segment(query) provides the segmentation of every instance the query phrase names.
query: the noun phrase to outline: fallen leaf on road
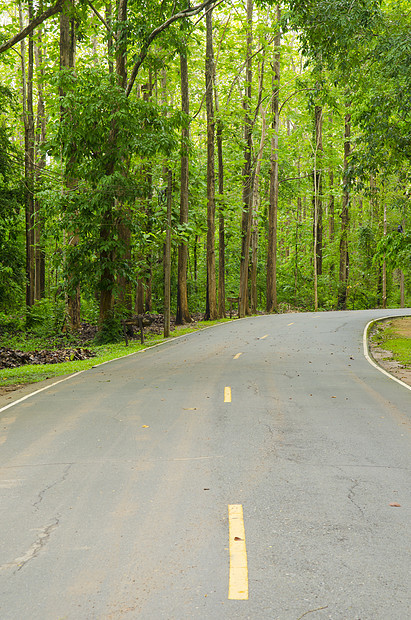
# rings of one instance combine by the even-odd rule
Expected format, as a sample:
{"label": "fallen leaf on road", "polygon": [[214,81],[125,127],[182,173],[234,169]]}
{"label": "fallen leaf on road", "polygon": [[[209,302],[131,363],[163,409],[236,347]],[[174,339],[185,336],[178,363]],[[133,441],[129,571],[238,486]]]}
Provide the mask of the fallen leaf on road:
{"label": "fallen leaf on road", "polygon": [[234,540],[237,541],[242,541],[243,539],[239,537],[235,536],[237,537],[234,537]]}
{"label": "fallen leaf on road", "polygon": [[399,503],[395,502],[391,502],[389,505],[392,507],[401,507],[401,505]]}
{"label": "fallen leaf on road", "polygon": [[149,428],[149,426],[147,425],[143,425],[142,428]]}

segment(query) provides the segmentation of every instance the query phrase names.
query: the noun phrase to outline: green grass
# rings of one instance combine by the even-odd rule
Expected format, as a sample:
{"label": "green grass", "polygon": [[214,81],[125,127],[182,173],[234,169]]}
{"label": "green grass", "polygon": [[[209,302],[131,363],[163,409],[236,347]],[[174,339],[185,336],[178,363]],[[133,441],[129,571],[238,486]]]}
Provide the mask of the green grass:
{"label": "green grass", "polygon": [[[96,353],[96,357],[85,360],[72,361],[55,364],[49,364],[25,365],[9,369],[0,369],[0,387],[35,383],[46,379],[75,373],[105,362],[131,354],[164,341],[163,335],[146,335],[144,346],[138,340],[131,340],[128,347],[123,343],[99,345],[83,345],[83,348],[87,348]],[[50,348],[50,342],[35,338],[25,341],[17,339],[5,342],[3,346],[28,351]],[[213,321],[202,321],[190,326],[179,328],[171,333],[170,338],[176,337],[214,325],[229,321],[229,318]],[[55,348],[64,348],[70,345],[59,342]],[[70,346],[78,347],[78,343]]]}
{"label": "green grass", "polygon": [[375,331],[371,338],[374,343],[375,344],[385,350],[391,352],[394,359],[401,364],[406,366],[411,364],[411,338],[404,336],[400,336],[398,333],[398,324],[401,319],[398,319],[394,321],[383,321],[377,324]]}
{"label": "green grass", "polygon": [[384,341],[383,348],[392,352],[395,360],[403,365],[407,365],[411,364],[411,340],[408,338],[392,338]]}

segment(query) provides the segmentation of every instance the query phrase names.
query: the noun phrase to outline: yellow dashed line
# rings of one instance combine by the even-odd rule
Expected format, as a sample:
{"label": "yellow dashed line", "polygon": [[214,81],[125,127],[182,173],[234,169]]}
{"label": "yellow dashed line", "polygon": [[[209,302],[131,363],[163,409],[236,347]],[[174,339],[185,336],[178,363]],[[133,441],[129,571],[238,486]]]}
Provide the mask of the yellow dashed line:
{"label": "yellow dashed line", "polygon": [[231,387],[226,386],[224,389],[224,402],[231,402]]}
{"label": "yellow dashed line", "polygon": [[248,600],[248,571],[243,511],[242,504],[228,505],[229,525],[229,545],[230,561],[229,584],[228,598],[238,600]]}

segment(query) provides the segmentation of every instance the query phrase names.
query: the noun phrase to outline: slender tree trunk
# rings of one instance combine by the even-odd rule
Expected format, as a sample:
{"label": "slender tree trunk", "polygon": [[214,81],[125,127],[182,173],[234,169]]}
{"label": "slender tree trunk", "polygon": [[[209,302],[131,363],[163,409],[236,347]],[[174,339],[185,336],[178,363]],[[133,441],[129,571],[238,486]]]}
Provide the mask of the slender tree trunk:
{"label": "slender tree trunk", "polygon": [[218,164],[219,218],[219,267],[218,290],[218,315],[220,319],[226,317],[225,302],[226,297],[225,286],[225,218],[224,209],[225,205],[224,200],[224,173],[223,150],[223,128],[222,121],[219,119],[217,123],[217,129],[216,134],[217,142]]}
{"label": "slender tree trunk", "polygon": [[278,31],[274,40],[275,49],[273,62],[272,107],[272,129],[270,167],[270,182],[268,216],[268,236],[267,259],[267,265],[266,308],[267,312],[277,312],[277,286],[276,277],[277,255],[277,222],[278,200],[279,183],[278,174],[278,157],[279,109],[280,67],[280,51],[281,41],[280,22],[281,14],[279,5],[277,5],[277,9]]}
{"label": "slender tree trunk", "polygon": [[[73,8],[73,4],[72,0],[65,0],[60,16],[60,69],[66,69],[73,68],[75,63],[75,22],[72,14]],[[67,285],[68,283],[69,292],[66,298],[67,309],[70,325],[70,330],[76,330],[81,326],[80,315],[80,290],[79,285],[75,287],[74,291],[71,290],[71,277],[69,274]],[[72,272],[71,265],[70,246],[76,246],[78,242],[78,238],[77,231],[66,231],[66,235],[68,250],[67,254],[68,266],[68,273]],[[77,182],[72,176],[70,168],[70,161],[66,166],[64,184],[70,192]],[[63,104],[60,106],[62,122],[70,123],[70,111],[65,109]],[[66,95],[60,88],[60,98]]]}
{"label": "slender tree trunk", "polygon": [[[348,183],[349,183],[348,172],[348,162],[351,149],[351,114],[347,113],[345,116],[345,130],[344,153],[343,198],[342,202],[341,223],[340,252],[339,281],[337,308],[341,310],[346,309],[347,303],[349,267],[348,235],[349,227],[349,205],[350,197]],[[349,107],[349,102],[345,105]]]}
{"label": "slender tree trunk", "polygon": [[[31,33],[28,38],[28,52],[27,71],[25,61],[25,43],[21,43],[22,57],[23,95],[25,102],[23,107],[24,113],[25,143],[25,215],[26,237],[26,306],[30,307],[34,304],[35,298],[35,227],[34,182],[35,175],[34,170],[35,148],[34,123],[33,102],[33,83],[34,49],[33,34]],[[28,17],[30,22],[33,18],[33,2],[30,0],[28,4],[29,13]],[[23,21],[21,3],[19,6],[21,28]]]}
{"label": "slender tree trunk", "polygon": [[314,281],[314,306],[316,312],[318,309],[318,277],[322,272],[322,161],[323,149],[322,136],[323,114],[322,107],[316,105],[315,109],[314,130],[315,143],[313,181],[313,191],[314,223]]}
{"label": "slender tree trunk", "polygon": [[[36,169],[36,184],[40,184],[43,171],[46,165],[46,159],[44,154],[39,155],[40,145],[44,144],[46,137],[46,125],[45,106],[43,94],[43,83],[44,75],[42,55],[42,29],[38,28],[38,46],[35,46],[35,57],[37,70],[40,75],[40,79],[37,84],[38,98],[37,110]],[[42,216],[40,208],[40,201],[35,197],[34,209],[35,229],[35,300],[42,299],[45,295],[45,249],[43,239],[44,218]]]}
{"label": "slender tree trunk", "polygon": [[[182,324],[191,322],[191,317],[189,312],[187,290],[187,275],[188,247],[185,241],[178,246],[178,274],[177,301],[176,324]],[[189,143],[190,133],[189,126],[183,126],[181,133],[181,178],[180,201],[180,224],[185,226],[188,222],[189,198]],[[182,112],[189,116],[189,98],[188,67],[186,54],[182,53],[180,57],[181,87],[181,96]]]}
{"label": "slender tree trunk", "polygon": [[[116,278],[113,268],[115,255],[111,248],[100,250],[100,257],[101,273],[99,286],[100,292],[99,325],[102,325],[114,307],[114,290]],[[126,20],[127,14],[127,0],[119,0],[117,11],[117,20],[118,24],[116,46],[116,72],[117,84],[125,89],[127,84],[126,64],[127,42],[126,32],[122,26]],[[115,200],[113,199],[102,215],[100,226],[100,237],[103,247],[110,244],[115,225],[118,229],[119,224],[114,222],[114,214]],[[114,118],[111,125],[110,149],[113,154],[107,162],[105,173],[109,176],[113,175],[115,168],[115,148],[119,130]],[[120,230],[126,249],[126,257],[130,258],[129,249],[129,231],[122,221]],[[124,299],[127,299],[127,305],[130,310],[131,301],[130,296],[123,292]]]}
{"label": "slender tree trunk", "polygon": [[244,153],[243,182],[243,205],[241,229],[241,248],[240,271],[240,293],[239,314],[241,318],[250,313],[248,298],[248,275],[251,235],[252,211],[252,121],[250,116],[252,89],[252,58],[253,36],[253,0],[247,0],[247,13],[246,17],[247,25],[247,29],[245,91],[243,100],[244,120],[244,140],[245,146]]}
{"label": "slender tree trunk", "polygon": [[223,123],[219,114],[220,114],[217,90],[216,83],[214,83],[215,110],[218,117],[216,127],[217,155],[218,165],[218,195],[219,231],[219,263],[218,286],[218,317],[222,318],[226,316],[225,303],[226,296],[225,287],[225,214],[224,185],[224,172],[223,149]]}
{"label": "slender tree trunk", "polygon": [[171,229],[172,221],[171,217],[172,211],[172,172],[170,167],[167,172],[167,224],[165,249],[164,272],[164,337],[169,337],[170,333],[171,299]]}
{"label": "slender tree trunk", "polygon": [[[131,232],[130,228],[131,214],[131,210],[123,205],[120,201],[116,200],[115,205],[121,214],[117,224],[119,237],[122,242],[124,249],[124,260],[129,263],[131,262]],[[127,53],[127,41],[126,34],[120,29],[117,41],[116,58],[116,65],[115,65],[117,84],[124,90],[127,85],[127,71],[126,67]],[[128,315],[132,315],[132,286],[130,280],[124,275],[119,275],[117,279],[118,281],[119,301]],[[118,7],[118,21],[123,24],[127,21],[127,0],[120,0]]]}
{"label": "slender tree trunk", "polygon": [[334,186],[334,173],[332,169],[330,169],[329,174],[329,187],[330,191],[328,208],[329,212],[329,240],[332,241],[334,240],[335,228],[335,209]]}
{"label": "slender tree trunk", "polygon": [[[405,307],[405,279],[404,272],[401,268],[400,271],[399,275],[400,279],[400,307],[403,308]],[[402,230],[404,233],[405,227],[405,218],[403,218],[402,223]]]}
{"label": "slender tree trunk", "polygon": [[[382,271],[382,306],[385,310],[387,306],[387,264],[384,256]],[[387,234],[387,206],[385,202],[384,207],[383,232],[385,237]]]}
{"label": "slender tree trunk", "polygon": [[[111,31],[107,35],[107,43],[108,61],[108,65],[109,73],[112,74],[114,70],[113,59],[112,61],[113,44],[113,40],[112,36]],[[106,21],[110,29],[112,28],[112,4],[110,0],[106,1],[105,9]]]}
{"label": "slender tree trunk", "polygon": [[217,319],[216,279],[215,266],[215,172],[214,167],[215,135],[215,126],[213,96],[214,68],[213,34],[212,25],[212,12],[211,10],[206,13],[206,64],[205,69],[206,91],[207,133],[207,285],[205,318],[209,320]]}
{"label": "slender tree trunk", "polygon": [[[252,313],[256,313],[258,304],[257,293],[258,242],[259,235],[258,226],[258,213],[260,204],[259,181],[264,146],[266,134],[266,114],[262,110],[262,124],[259,151],[257,157],[256,167],[253,175],[252,200],[252,220],[251,243],[251,268],[250,272],[251,286],[250,304]],[[262,84],[263,70],[260,77],[260,94],[262,91]]]}

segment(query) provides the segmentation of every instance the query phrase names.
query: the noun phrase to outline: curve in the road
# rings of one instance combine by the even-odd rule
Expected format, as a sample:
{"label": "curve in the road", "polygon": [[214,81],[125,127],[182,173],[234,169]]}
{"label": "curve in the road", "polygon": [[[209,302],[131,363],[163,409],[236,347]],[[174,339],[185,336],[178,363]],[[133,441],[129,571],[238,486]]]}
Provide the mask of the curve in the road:
{"label": "curve in the road", "polygon": [[408,385],[384,369],[372,358],[368,344],[368,335],[372,325],[380,321],[389,319],[398,318],[398,316],[385,316],[375,319],[374,319],[367,324],[364,330],[363,337],[363,345],[364,355],[368,362],[377,369],[391,379],[408,389],[411,390],[411,386]]}

